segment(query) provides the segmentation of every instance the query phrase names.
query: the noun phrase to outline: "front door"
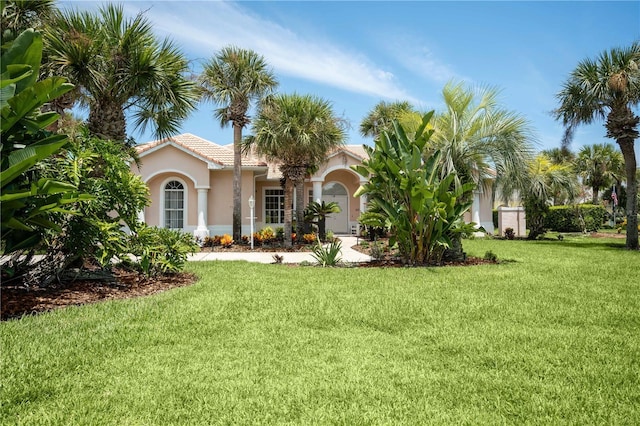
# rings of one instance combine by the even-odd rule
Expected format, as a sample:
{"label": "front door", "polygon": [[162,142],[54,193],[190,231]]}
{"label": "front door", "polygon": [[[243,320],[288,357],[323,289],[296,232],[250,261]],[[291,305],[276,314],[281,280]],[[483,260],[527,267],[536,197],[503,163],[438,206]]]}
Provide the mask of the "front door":
{"label": "front door", "polygon": [[335,202],[340,206],[341,212],[339,213],[333,213],[328,216],[326,220],[326,229],[327,231],[331,230],[334,234],[344,234],[349,233],[349,228],[348,223],[349,219],[348,208],[349,208],[348,201],[349,196],[346,189],[342,184],[336,182],[332,182],[323,186],[322,199],[325,203]]}

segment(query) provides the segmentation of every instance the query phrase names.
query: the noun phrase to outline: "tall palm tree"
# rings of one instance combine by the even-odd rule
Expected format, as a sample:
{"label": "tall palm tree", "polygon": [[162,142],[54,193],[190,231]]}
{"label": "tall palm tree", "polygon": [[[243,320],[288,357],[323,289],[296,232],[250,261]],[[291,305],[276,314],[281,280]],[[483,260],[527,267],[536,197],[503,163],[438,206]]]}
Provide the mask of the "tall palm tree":
{"label": "tall palm tree", "polygon": [[[403,114],[410,113],[417,113],[416,109],[408,101],[399,101],[389,102],[381,101],[373,107],[373,108],[362,121],[360,125],[360,134],[365,137],[371,137],[376,138],[382,130],[390,130],[392,127],[392,119],[400,119]],[[418,121],[422,118],[419,114]]]}
{"label": "tall palm tree", "polygon": [[284,191],[285,214],[284,215],[285,245],[291,246],[292,202],[294,185],[302,185],[305,176],[310,168],[322,164],[326,159],[328,152],[342,145],[346,135],[345,122],[336,116],[330,103],[323,99],[312,95],[286,94],[277,94],[262,104],[252,127],[253,134],[247,138],[245,144],[254,147],[257,154],[264,155],[267,159],[278,162],[280,170],[285,180]]}
{"label": "tall palm tree", "polygon": [[145,130],[151,125],[157,138],[165,137],[177,132],[181,123],[195,107],[198,96],[195,84],[186,77],[188,61],[170,39],[157,40],[150,22],[141,13],[132,18],[126,18],[122,6],[109,4],[100,8],[97,13],[75,10],[59,11],[45,30],[45,48],[50,66],[69,78],[80,90],[82,102],[89,107],[88,127],[91,133],[103,139],[126,141],[126,116],[131,115],[135,129]]}
{"label": "tall palm tree", "polygon": [[626,248],[631,249],[639,249],[637,209],[637,190],[635,149],[634,144],[639,135],[638,126],[640,119],[633,110],[640,102],[640,42],[634,42],[630,47],[614,48],[603,52],[595,59],[586,59],[580,62],[572,72],[560,91],[556,96],[560,105],[555,111],[556,119],[561,120],[566,128],[565,143],[570,142],[574,129],[581,124],[589,124],[598,120],[605,120],[606,136],[615,140],[619,146],[624,158],[627,184],[627,200],[626,211],[627,221]]}
{"label": "tall palm tree", "polygon": [[502,108],[498,102],[498,89],[483,87],[476,90],[466,87],[461,83],[447,83],[442,92],[446,110],[436,115],[434,123],[435,130],[431,149],[440,149],[442,153],[442,177],[456,171],[458,183],[474,182],[477,186],[485,185],[491,178],[496,177],[497,183],[519,181],[523,177],[524,165],[532,159],[534,137],[526,119],[514,112]]}
{"label": "tall palm tree", "polygon": [[250,120],[247,114],[252,102],[258,102],[275,89],[279,83],[263,57],[252,50],[242,49],[235,46],[227,46],[222,49],[204,65],[203,73],[198,77],[204,98],[222,106],[215,110],[215,116],[219,121],[222,128],[232,122],[234,134],[233,211],[233,239],[239,242],[241,235],[241,207],[242,203],[241,188],[242,129],[249,124]]}
{"label": "tall palm tree", "polygon": [[584,183],[592,188],[592,203],[597,205],[599,198],[599,191],[608,187],[614,182],[619,182],[624,174],[624,161],[621,153],[615,150],[613,144],[596,144],[592,145],[583,146],[578,153],[575,163],[576,170],[583,179]]}

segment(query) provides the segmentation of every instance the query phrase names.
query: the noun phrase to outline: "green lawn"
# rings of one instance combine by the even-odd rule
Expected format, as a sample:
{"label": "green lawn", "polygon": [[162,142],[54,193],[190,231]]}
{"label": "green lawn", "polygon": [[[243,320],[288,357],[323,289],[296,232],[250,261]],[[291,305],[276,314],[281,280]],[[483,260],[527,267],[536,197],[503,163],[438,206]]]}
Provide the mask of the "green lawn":
{"label": "green lawn", "polygon": [[488,250],[509,261],[499,265],[450,268],[337,269],[219,262],[190,264],[188,268],[203,277],[198,284],[146,298],[71,308],[1,324],[1,420],[3,424],[115,424],[120,425],[207,424],[640,424],[640,253],[622,250],[625,240],[568,238],[563,241],[517,241],[483,240],[464,241],[467,252],[480,257]]}

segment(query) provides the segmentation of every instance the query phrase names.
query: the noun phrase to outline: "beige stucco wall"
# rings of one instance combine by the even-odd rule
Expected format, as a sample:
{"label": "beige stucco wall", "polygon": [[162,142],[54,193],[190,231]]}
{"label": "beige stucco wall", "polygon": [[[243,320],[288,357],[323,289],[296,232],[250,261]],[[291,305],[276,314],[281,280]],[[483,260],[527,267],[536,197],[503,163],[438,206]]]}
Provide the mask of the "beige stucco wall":
{"label": "beige stucco wall", "polygon": [[166,146],[161,149],[152,152],[141,158],[141,167],[140,171],[144,181],[157,174],[172,171],[179,172],[190,180],[194,186],[204,188],[209,187],[209,170],[206,162],[172,146]]}
{"label": "beige stucco wall", "polygon": [[[208,192],[208,217],[207,221],[208,225],[225,226],[232,227],[233,221],[233,170],[213,170],[210,176],[211,188]],[[254,173],[251,171],[243,171],[241,177],[241,196],[242,198],[241,209],[242,224],[249,224],[249,212],[248,199],[252,194]],[[256,210],[259,204],[256,203]]]}

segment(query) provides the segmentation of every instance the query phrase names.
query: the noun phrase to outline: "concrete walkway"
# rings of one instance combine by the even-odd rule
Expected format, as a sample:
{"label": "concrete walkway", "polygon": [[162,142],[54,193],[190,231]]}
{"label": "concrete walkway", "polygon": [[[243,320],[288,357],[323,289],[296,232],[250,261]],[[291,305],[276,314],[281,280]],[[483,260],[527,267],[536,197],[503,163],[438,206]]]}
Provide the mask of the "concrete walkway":
{"label": "concrete walkway", "polygon": [[[311,252],[289,252],[285,251],[279,252],[258,252],[245,251],[241,252],[202,252],[189,255],[188,261],[205,261],[216,260],[233,261],[242,260],[251,262],[266,263],[275,263],[273,256],[276,254],[283,257],[283,263],[299,263],[305,261],[312,263],[317,263],[313,257]],[[352,236],[338,236],[342,243],[341,252],[342,262],[367,262],[371,260],[371,257],[350,248],[357,244],[357,238]]]}

